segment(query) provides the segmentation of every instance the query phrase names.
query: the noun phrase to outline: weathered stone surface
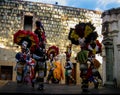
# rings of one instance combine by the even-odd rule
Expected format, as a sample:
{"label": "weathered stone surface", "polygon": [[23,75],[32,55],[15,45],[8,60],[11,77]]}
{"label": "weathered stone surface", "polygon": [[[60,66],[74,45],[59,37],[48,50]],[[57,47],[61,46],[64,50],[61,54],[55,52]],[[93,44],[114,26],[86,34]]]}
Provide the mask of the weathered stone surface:
{"label": "weathered stone surface", "polygon": [[[33,24],[32,31],[36,30],[35,29],[35,25],[34,24],[36,20],[41,19],[42,22],[45,29],[46,34],[47,38],[47,48],[52,45],[56,45],[59,46],[60,52],[63,53],[65,52],[66,48],[66,47],[70,42],[68,39],[68,34],[70,30],[71,27],[74,28],[74,26],[80,22],[84,21],[85,22],[91,21],[94,25],[95,26],[97,31],[101,34],[101,23],[102,21],[101,16],[101,12],[97,11],[84,9],[72,7],[63,6],[57,5],[47,4],[35,2],[30,2],[19,0],[0,0],[0,22],[1,20],[0,27],[0,47],[5,48],[0,50],[1,51],[0,54],[2,62],[0,64],[3,64],[3,60],[7,65],[7,60],[9,61],[15,62],[15,58],[14,57],[17,49],[19,51],[19,48],[16,48],[16,46],[17,45],[13,44],[13,34],[19,30],[25,29],[24,28],[24,16],[33,16]],[[75,47],[74,49],[73,47],[73,52],[72,57],[74,62],[74,56],[79,49],[79,47]],[[11,48],[9,50],[5,49],[7,47]],[[65,59],[63,59],[64,61],[65,63]],[[76,76],[79,77],[79,76],[80,75]]]}
{"label": "weathered stone surface", "polygon": [[[120,8],[114,8],[109,10],[108,10],[102,13],[102,20],[103,18],[102,29],[103,27],[102,32],[104,37],[103,38],[103,42],[105,49],[104,47],[105,51],[105,56],[103,56],[103,63],[104,61],[103,66],[104,66],[103,71],[103,81],[109,85],[111,83],[115,85],[117,84],[118,87],[120,87],[120,72],[119,74],[120,70],[119,68],[120,64],[120,57],[119,59],[120,53],[120,27],[119,29],[120,23],[120,18],[119,20],[120,14]],[[115,80],[117,81],[114,81]]]}

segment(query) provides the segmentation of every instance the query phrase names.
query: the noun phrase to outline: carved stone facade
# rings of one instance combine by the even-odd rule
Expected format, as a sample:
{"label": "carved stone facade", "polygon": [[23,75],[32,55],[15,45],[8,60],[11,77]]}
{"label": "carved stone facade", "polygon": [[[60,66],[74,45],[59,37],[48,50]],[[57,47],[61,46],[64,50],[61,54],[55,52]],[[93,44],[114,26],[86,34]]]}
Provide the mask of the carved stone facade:
{"label": "carved stone facade", "polygon": [[[101,12],[97,11],[84,9],[72,7],[63,6],[48,4],[40,3],[36,2],[32,2],[16,0],[1,0],[0,3],[0,22],[1,20],[0,27],[0,66],[11,66],[13,67],[12,80],[15,80],[15,73],[14,69],[15,63],[15,59],[14,57],[17,51],[19,51],[19,47],[17,45],[13,44],[13,34],[19,30],[25,29],[25,17],[31,17],[32,19],[32,24],[31,28],[28,28],[32,31],[34,31],[35,27],[34,23],[36,22],[34,21],[41,19],[42,22],[45,29],[46,34],[47,38],[47,48],[52,45],[56,45],[58,46],[60,50],[60,54],[61,60],[64,66],[65,60],[65,55],[64,53],[66,49],[66,46],[71,42],[68,40],[68,36],[70,29],[70,28],[74,28],[74,26],[80,22],[87,22],[91,21],[94,25],[95,26],[99,36],[98,38],[102,39],[101,30],[102,24],[101,26],[102,21],[101,16]],[[73,50],[72,56],[73,60],[71,60],[75,63],[76,63],[74,59],[75,56],[79,49],[79,46],[74,46],[73,44],[72,52]],[[79,64],[76,64],[76,75],[77,83],[81,82],[80,81],[79,72]]]}
{"label": "carved stone facade", "polygon": [[103,65],[104,69],[103,67],[104,76],[103,78],[104,84],[108,85],[112,84],[110,85],[115,85],[115,82],[117,82],[117,86],[120,87],[120,72],[119,74],[120,70],[119,68],[120,66],[120,8],[116,8],[115,10],[114,8],[109,10],[108,10],[102,13],[102,21],[103,19],[102,26],[103,24],[102,29],[102,33],[104,37],[103,36],[103,41],[105,53],[103,55],[103,60],[104,58],[103,63],[104,61]]}

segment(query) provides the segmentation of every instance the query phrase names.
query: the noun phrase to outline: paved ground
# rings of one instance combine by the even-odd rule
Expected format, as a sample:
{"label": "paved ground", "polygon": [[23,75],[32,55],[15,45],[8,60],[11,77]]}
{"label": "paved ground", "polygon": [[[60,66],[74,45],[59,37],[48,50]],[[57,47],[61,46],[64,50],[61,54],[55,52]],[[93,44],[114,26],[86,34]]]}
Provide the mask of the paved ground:
{"label": "paved ground", "polygon": [[[51,95],[55,94],[53,95],[60,94],[110,94],[114,95],[116,94],[120,94],[120,89],[116,88],[117,89],[113,88],[106,88],[101,86],[101,87],[98,88],[100,89],[95,89],[91,87],[90,89],[89,87],[89,92],[85,92],[83,93],[81,89],[81,86],[79,85],[70,85],[58,84],[60,85],[56,84],[45,84],[45,89],[42,91],[37,90],[37,87],[35,86],[34,90],[30,85],[20,84],[19,85],[15,82],[0,82],[1,86],[0,84],[0,95],[4,94],[8,93],[6,94],[12,93],[12,94],[16,93],[14,94],[18,93],[21,94],[19,93],[30,94],[53,94]],[[4,84],[1,84],[2,83]]]}
{"label": "paved ground", "polygon": [[4,86],[7,82],[8,84],[8,81],[4,80],[0,80],[0,87]]}

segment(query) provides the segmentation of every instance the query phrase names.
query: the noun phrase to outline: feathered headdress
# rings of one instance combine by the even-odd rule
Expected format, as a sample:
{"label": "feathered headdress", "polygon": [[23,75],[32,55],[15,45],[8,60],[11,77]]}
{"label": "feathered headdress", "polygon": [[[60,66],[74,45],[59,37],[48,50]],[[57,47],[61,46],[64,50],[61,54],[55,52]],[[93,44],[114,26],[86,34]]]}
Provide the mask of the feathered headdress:
{"label": "feathered headdress", "polygon": [[54,57],[58,55],[59,53],[59,48],[58,47],[53,45],[54,46],[49,47],[47,51],[47,55],[49,59],[50,57],[51,53],[53,56]]}

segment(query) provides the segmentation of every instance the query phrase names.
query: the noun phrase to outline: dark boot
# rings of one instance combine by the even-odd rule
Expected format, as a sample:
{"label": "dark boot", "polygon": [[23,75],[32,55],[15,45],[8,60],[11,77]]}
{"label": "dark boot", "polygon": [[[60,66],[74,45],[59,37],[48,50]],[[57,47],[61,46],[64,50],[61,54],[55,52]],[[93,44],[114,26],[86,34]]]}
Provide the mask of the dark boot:
{"label": "dark boot", "polygon": [[99,83],[97,82],[95,83],[94,84],[94,88],[97,89],[98,89]]}
{"label": "dark boot", "polygon": [[33,89],[34,88],[36,80],[37,79],[33,79],[31,82],[32,84]]}
{"label": "dark boot", "polygon": [[34,82],[32,82],[32,86],[34,89]]}

